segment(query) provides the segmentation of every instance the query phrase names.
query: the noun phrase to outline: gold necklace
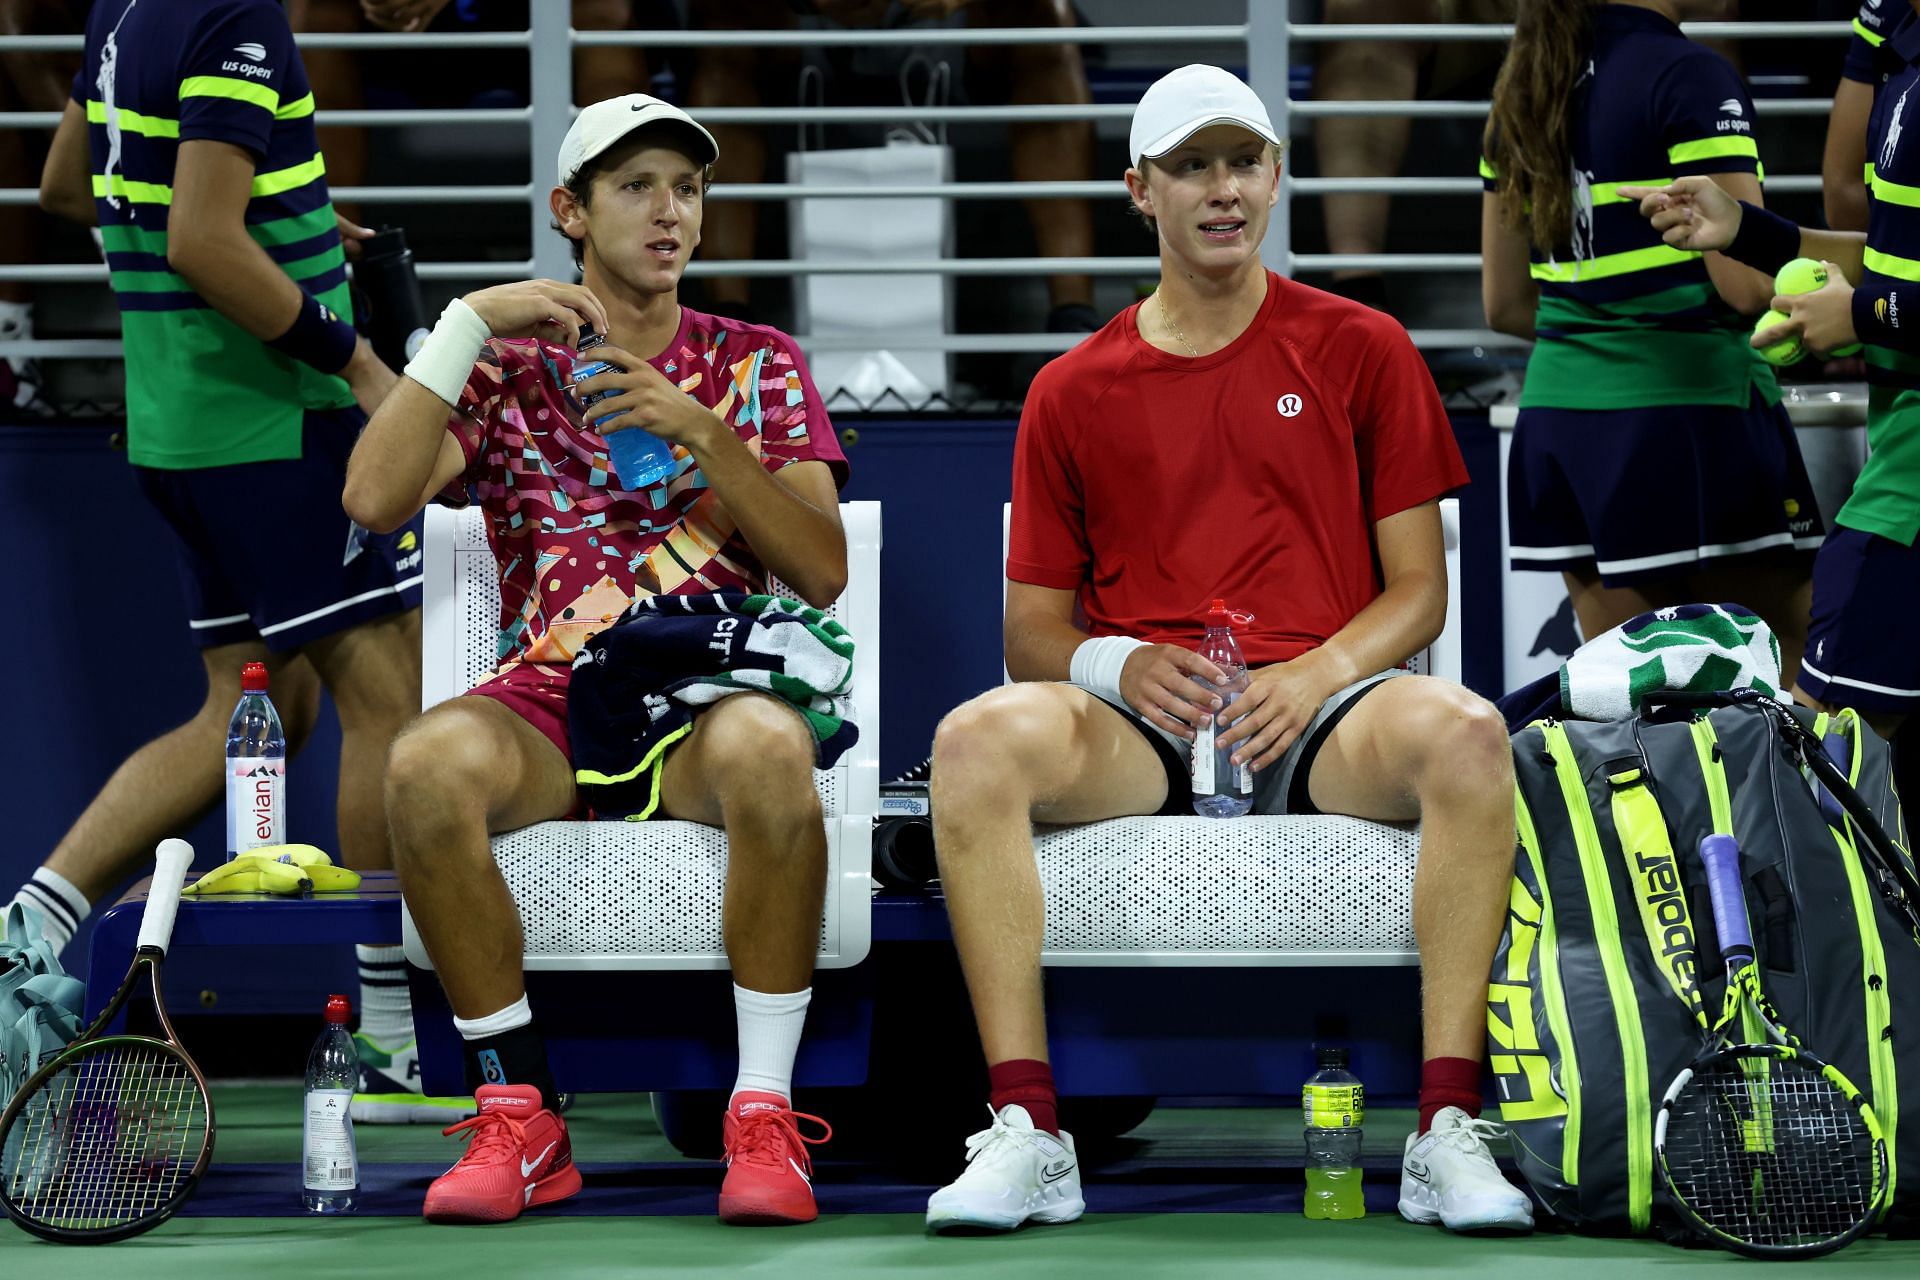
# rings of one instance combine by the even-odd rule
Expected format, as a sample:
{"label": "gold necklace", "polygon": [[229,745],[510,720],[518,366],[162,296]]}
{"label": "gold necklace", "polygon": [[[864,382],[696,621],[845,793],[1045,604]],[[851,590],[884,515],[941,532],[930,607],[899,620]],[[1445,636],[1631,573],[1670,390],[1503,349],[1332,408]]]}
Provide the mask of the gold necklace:
{"label": "gold necklace", "polygon": [[1172,330],[1181,343],[1186,347],[1191,357],[1198,358],[1198,352],[1187,338],[1171,315],[1165,303],[1163,295],[1156,289],[1154,297],[1158,304],[1163,320]]}

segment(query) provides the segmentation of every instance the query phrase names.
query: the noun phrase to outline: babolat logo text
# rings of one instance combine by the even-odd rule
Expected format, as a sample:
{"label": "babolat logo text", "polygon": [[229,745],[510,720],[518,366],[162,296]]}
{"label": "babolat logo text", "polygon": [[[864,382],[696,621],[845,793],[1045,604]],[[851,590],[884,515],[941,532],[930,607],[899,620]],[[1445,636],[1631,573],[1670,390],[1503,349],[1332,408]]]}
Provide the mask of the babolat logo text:
{"label": "babolat logo text", "polygon": [[1670,984],[1690,1008],[1697,1010],[1702,1006],[1697,981],[1696,957],[1697,943],[1684,890],[1671,852],[1635,853],[1634,864],[1638,877],[1640,907],[1649,942]]}

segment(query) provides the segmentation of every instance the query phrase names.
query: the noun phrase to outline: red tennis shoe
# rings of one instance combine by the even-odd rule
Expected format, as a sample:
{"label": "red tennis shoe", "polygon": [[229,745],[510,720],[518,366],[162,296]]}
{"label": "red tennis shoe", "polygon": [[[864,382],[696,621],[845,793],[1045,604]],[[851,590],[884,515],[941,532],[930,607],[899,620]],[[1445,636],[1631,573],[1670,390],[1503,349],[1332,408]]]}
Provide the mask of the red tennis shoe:
{"label": "red tennis shoe", "polygon": [[[807,1146],[822,1144],[832,1137],[831,1127],[817,1116],[794,1112],[786,1099],[776,1094],[744,1091],[734,1095],[723,1123],[727,1171],[719,1197],[719,1218],[730,1225],[786,1225],[812,1222],[819,1215],[811,1185],[811,1162]],[[819,1138],[802,1135],[797,1124],[800,1120],[811,1121],[825,1131]]]}
{"label": "red tennis shoe", "polygon": [[544,1109],[538,1089],[531,1086],[483,1085],[477,1092],[478,1115],[443,1130],[449,1136],[465,1131],[472,1135],[460,1160],[428,1187],[423,1216],[434,1222],[463,1223],[509,1221],[519,1216],[523,1209],[566,1199],[581,1190],[581,1175],[572,1160],[566,1125],[559,1115]]}

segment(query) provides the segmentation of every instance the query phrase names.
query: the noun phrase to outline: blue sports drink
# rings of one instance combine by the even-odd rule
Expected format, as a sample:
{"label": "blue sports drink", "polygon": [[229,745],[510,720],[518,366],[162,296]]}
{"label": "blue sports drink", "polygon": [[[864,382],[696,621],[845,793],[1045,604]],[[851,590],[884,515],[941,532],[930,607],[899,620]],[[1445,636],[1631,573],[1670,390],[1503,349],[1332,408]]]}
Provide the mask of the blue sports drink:
{"label": "blue sports drink", "polygon": [[[612,467],[622,487],[629,490],[639,490],[656,484],[672,476],[676,468],[672,447],[665,441],[637,426],[604,434]],[[575,384],[608,370],[625,371],[605,360],[592,360],[574,366],[572,374]],[[587,330],[580,338],[577,350],[582,357],[605,342],[604,335]],[[584,420],[591,406],[618,393],[614,388],[579,398],[578,405]],[[589,421],[595,430],[623,414],[625,410]]]}

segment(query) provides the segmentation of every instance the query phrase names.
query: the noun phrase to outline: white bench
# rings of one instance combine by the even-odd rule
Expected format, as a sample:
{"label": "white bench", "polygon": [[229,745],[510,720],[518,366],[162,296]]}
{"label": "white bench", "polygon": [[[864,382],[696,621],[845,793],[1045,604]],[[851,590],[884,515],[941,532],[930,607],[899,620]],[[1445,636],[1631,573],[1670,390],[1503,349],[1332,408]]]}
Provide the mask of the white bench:
{"label": "white bench", "polygon": [[[725,837],[719,829],[691,822],[665,820],[642,822],[549,821],[493,837],[493,851],[520,911],[525,937],[525,968],[530,969],[725,969],[720,920],[727,862]],[[871,831],[878,808],[879,604],[880,503],[848,502],[840,507],[848,544],[848,586],[830,612],[856,639],[853,703],[860,737],[832,769],[816,773],[828,829],[828,879],[817,967],[846,968],[865,960],[871,943]],[[480,510],[431,506],[425,512],[422,704],[427,708],[466,691],[497,668],[500,604],[497,568]],[[433,967],[409,914],[402,916],[407,959],[424,969]]]}
{"label": "white bench", "polygon": [[[1035,844],[1047,904],[1042,963],[1048,966],[1306,966],[1417,965],[1412,922],[1412,887],[1418,849],[1418,825],[1383,824],[1342,816],[1249,816],[1228,820],[1193,817],[1130,817],[1070,826],[1037,828]],[[1460,668],[1459,540],[1457,501],[1442,501],[1449,601],[1442,636],[1411,665],[1417,672],[1458,680]]]}

